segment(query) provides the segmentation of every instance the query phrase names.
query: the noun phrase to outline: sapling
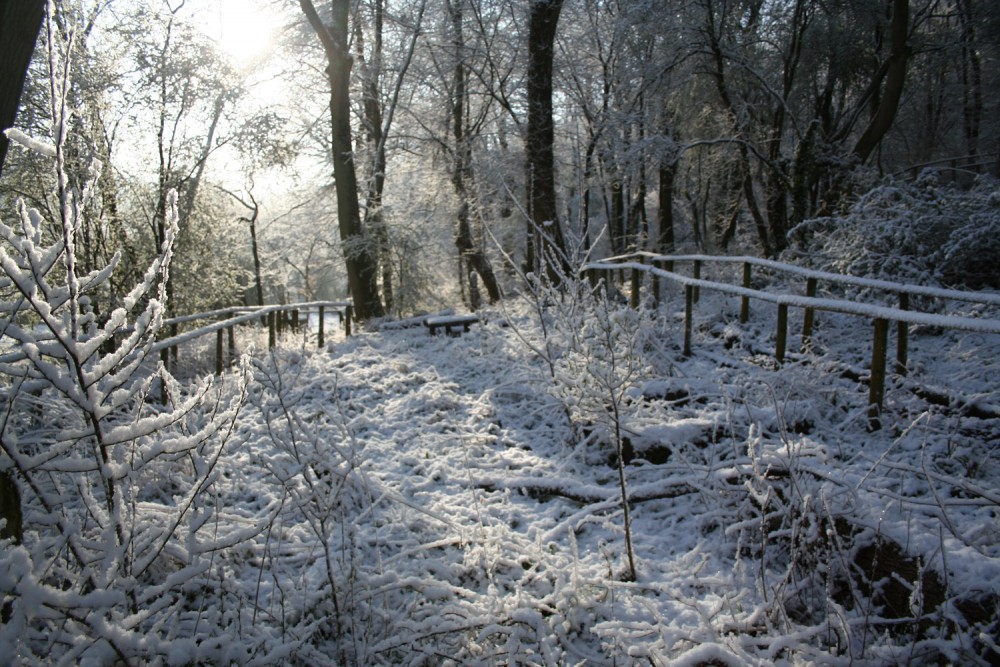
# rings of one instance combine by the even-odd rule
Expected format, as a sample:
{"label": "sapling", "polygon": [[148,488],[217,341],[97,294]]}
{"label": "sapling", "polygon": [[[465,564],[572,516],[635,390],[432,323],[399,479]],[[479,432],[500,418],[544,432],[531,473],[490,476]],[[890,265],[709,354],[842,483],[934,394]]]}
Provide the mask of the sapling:
{"label": "sapling", "polygon": [[627,464],[630,457],[625,437],[626,401],[629,392],[643,378],[642,352],[646,331],[637,312],[602,298],[592,298],[586,282],[577,281],[562,286],[561,298],[552,300],[561,304],[560,312],[553,320],[553,326],[563,329],[565,349],[554,360],[556,392],[568,407],[573,419],[586,424],[600,424],[606,428],[613,448],[620,493],[627,565],[626,579],[633,582],[637,577],[631,529],[631,512],[627,481]]}
{"label": "sapling", "polygon": [[[0,656],[24,664],[53,658],[63,663],[132,664],[155,660],[169,653],[174,661],[186,657],[177,639],[187,632],[194,661],[194,646],[225,645],[226,628],[199,622],[204,611],[191,606],[190,592],[206,585],[215,552],[250,537],[265,526],[233,527],[215,506],[212,487],[234,423],[245,398],[245,371],[232,391],[209,384],[187,396],[174,395],[174,408],[164,409],[149,398],[157,383],[178,389],[153,352],[164,309],[164,287],[177,228],[176,195],[168,198],[168,232],[158,255],[147,268],[142,281],[124,296],[120,307],[100,321],[90,303],[118,269],[119,255],[101,269],[81,273],[76,257],[83,216],[102,167],[95,160],[72,179],[66,155],[70,84],[66,59],[48,27],[52,122],[50,144],[11,132],[14,142],[53,160],[58,219],[46,222],[40,213],[18,203],[15,225],[0,224],[0,325],[5,344],[0,362],[3,391],[0,407],[0,470],[18,489],[23,511],[23,541],[0,550],[0,594],[7,622],[0,629]],[[55,230],[50,241],[42,230],[47,223]]]}

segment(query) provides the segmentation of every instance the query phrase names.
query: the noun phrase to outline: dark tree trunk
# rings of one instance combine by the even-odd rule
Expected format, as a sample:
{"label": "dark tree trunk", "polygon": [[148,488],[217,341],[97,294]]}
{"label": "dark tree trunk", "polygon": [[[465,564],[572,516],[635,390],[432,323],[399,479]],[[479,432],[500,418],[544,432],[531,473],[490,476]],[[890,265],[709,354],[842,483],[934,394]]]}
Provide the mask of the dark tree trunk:
{"label": "dark tree trunk", "polygon": [[[391,312],[394,302],[394,293],[390,242],[383,215],[383,199],[385,183],[386,153],[382,127],[383,117],[380,96],[380,82],[382,66],[383,19],[383,0],[376,0],[373,5],[373,34],[374,40],[371,62],[365,63],[366,70],[363,76],[363,104],[367,144],[373,153],[365,210],[365,228],[370,231],[377,245],[376,259],[379,265],[382,281],[382,294],[386,310]],[[356,28],[356,42],[359,59],[364,59],[364,46],[363,33],[359,24]]]}
{"label": "dark tree trunk", "polygon": [[337,197],[338,223],[346,264],[349,288],[354,302],[354,313],[357,318],[363,320],[381,316],[385,313],[377,290],[377,263],[372,247],[362,227],[351,136],[349,87],[352,62],[347,46],[350,0],[332,0],[333,21],[330,27],[323,23],[310,0],[299,0],[299,4],[313,29],[322,42],[327,59],[327,74],[330,85],[331,138],[334,173]]}
{"label": "dark tree trunk", "polygon": [[659,174],[658,197],[659,201],[658,220],[658,233],[657,252],[661,254],[672,254],[675,249],[675,236],[673,212],[673,202],[677,163],[676,155],[662,158],[659,165]]}
{"label": "dark tree trunk", "polygon": [[14,125],[27,72],[45,12],[45,0],[0,0],[0,174],[4,165],[10,142],[3,132]]}
{"label": "dark tree trunk", "polygon": [[[971,0],[959,0],[958,4],[961,29],[961,50],[962,54],[961,77],[963,88],[963,131],[966,143],[966,149],[970,164],[974,165],[978,162],[980,134],[984,107],[983,92],[982,57],[975,30],[975,13]],[[972,167],[978,171],[979,167]]]}
{"label": "dark tree trunk", "polygon": [[250,218],[248,219],[252,245],[252,257],[254,266],[255,288],[258,306],[264,306],[261,264],[259,253],[256,222],[259,215],[259,206],[255,200],[251,197],[251,201],[253,201],[253,210]]}
{"label": "dark tree trunk", "polygon": [[527,95],[528,111],[526,138],[526,154],[529,224],[526,257],[527,270],[543,274],[554,284],[558,284],[569,271],[566,247],[557,213],[554,173],[554,127],[552,103],[554,44],[558,21],[564,0],[535,0],[530,4],[529,15]]}
{"label": "dark tree trunk", "polygon": [[615,176],[611,181],[610,187],[608,220],[610,240],[613,254],[618,255],[624,254],[627,246],[626,233],[625,199],[623,182],[619,176]]}
{"label": "dark tree trunk", "polygon": [[468,297],[470,306],[474,309],[479,305],[477,274],[481,279],[491,304],[500,300],[500,292],[491,264],[480,246],[474,240],[470,221],[471,201],[468,184],[472,177],[471,150],[467,128],[467,98],[468,94],[465,46],[463,27],[463,0],[449,0],[448,7],[452,23],[452,43],[455,60],[453,98],[451,108],[452,131],[455,142],[454,167],[452,180],[460,205],[456,223],[455,242],[462,270],[463,280],[468,280]]}
{"label": "dark tree trunk", "polygon": [[852,153],[858,157],[862,163],[867,161],[885,135],[891,128],[895,118],[904,87],[910,50],[907,44],[909,25],[909,0],[892,0],[892,13],[890,25],[890,55],[886,65],[885,83],[878,105],[869,124],[853,148]]}
{"label": "dark tree trunk", "polygon": [[[714,69],[711,74],[724,107],[735,121],[737,133],[743,136],[751,136],[750,129],[742,119],[744,115],[734,102],[730,93],[726,78],[725,58],[715,22],[714,6],[710,1],[706,6],[706,27],[705,34],[709,40],[708,47],[712,57]],[[745,142],[738,142],[738,150],[743,173],[742,182],[743,194],[750,212],[765,256],[772,256],[774,252],[769,237],[767,223],[758,203],[754,188],[752,166],[750,159],[750,152]],[[737,221],[735,216],[732,221]]]}

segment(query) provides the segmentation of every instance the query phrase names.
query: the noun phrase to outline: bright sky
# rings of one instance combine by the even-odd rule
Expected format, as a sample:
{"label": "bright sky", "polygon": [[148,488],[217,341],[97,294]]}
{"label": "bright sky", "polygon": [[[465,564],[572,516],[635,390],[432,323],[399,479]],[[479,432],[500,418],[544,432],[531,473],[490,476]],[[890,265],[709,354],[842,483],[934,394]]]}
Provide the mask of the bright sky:
{"label": "bright sky", "polygon": [[229,54],[237,67],[248,67],[259,57],[265,54],[270,47],[279,26],[272,13],[263,8],[260,0],[215,0],[208,2],[203,1],[198,3],[198,16],[205,20],[204,31],[219,43],[225,52]]}

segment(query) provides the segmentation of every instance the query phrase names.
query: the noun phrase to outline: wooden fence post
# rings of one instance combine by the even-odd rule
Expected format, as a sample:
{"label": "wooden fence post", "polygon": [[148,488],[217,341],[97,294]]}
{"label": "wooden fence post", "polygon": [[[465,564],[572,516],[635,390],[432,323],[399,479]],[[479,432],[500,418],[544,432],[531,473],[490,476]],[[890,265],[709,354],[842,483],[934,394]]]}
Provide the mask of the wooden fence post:
{"label": "wooden fence post", "polygon": [[881,428],[880,416],[884,403],[888,330],[888,321],[878,317],[874,323],[874,337],[872,349],[871,370],[869,387],[868,424],[869,430],[877,430]]}
{"label": "wooden fence post", "polygon": [[[701,275],[702,261],[700,260],[694,260],[693,275],[694,279],[700,279]],[[694,303],[698,303],[700,298],[700,288],[696,286],[693,289],[693,297]]]}
{"label": "wooden fence post", "polygon": [[[749,316],[749,296],[745,295],[741,297],[741,305],[739,318],[741,323],[745,324],[748,320]],[[751,277],[751,266],[750,262],[743,262],[743,269],[742,286],[746,289],[750,289]]]}
{"label": "wooden fence post", "polygon": [[[814,309],[806,306],[804,316],[802,338],[802,353],[808,351],[812,344],[811,340],[815,316]],[[813,298],[816,296],[817,286],[817,280],[813,277],[807,278],[806,291],[806,297]]]}
{"label": "wooden fence post", "polygon": [[788,305],[784,303],[779,303],[778,308],[775,358],[779,364],[784,362],[787,344],[787,333]]}
{"label": "wooden fence post", "polygon": [[221,376],[223,369],[223,352],[224,348],[223,346],[224,332],[221,328],[216,331],[216,362],[215,373],[217,376]]}
{"label": "wooden fence post", "polygon": [[[907,374],[908,352],[908,339],[909,323],[902,321],[897,321],[897,328],[896,373],[903,377]],[[904,311],[909,310],[909,294],[905,292],[899,292],[899,309]]]}
{"label": "wooden fence post", "polygon": [[267,313],[268,331],[268,339],[269,349],[273,349],[276,344],[276,312],[272,310]]}
{"label": "wooden fence post", "polygon": [[319,306],[318,317],[317,347],[322,348],[324,344],[325,308],[324,304]]}
{"label": "wooden fence post", "polygon": [[296,334],[300,332],[301,328],[300,321],[300,313],[297,307],[291,311],[291,325],[292,331]]}
{"label": "wooden fence post", "polygon": [[353,307],[349,305],[345,307],[344,316],[344,321],[345,337],[350,337],[352,334],[352,329]]}
{"label": "wooden fence post", "polygon": [[234,326],[230,325],[227,329],[228,336],[228,340],[229,360],[231,361],[235,360],[236,356],[236,351]]}
{"label": "wooden fence post", "polygon": [[689,284],[685,284],[685,318],[684,341],[684,356],[691,356],[692,321],[693,313],[693,300],[694,287]]}

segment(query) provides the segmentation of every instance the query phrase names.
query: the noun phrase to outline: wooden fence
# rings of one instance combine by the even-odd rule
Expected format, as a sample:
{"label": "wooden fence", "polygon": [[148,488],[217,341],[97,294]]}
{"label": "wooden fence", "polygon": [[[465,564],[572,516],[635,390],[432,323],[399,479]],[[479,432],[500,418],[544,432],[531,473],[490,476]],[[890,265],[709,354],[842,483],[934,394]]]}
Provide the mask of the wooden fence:
{"label": "wooden fence", "polygon": [[[171,318],[164,321],[162,331],[169,331],[169,336],[156,342],[152,348],[154,352],[159,350],[163,364],[176,363],[180,344],[216,333],[216,356],[215,373],[222,374],[226,360],[235,358],[235,326],[258,321],[268,329],[269,348],[273,348],[285,330],[300,331],[302,314],[317,313],[318,325],[316,334],[318,347],[323,347],[325,340],[325,317],[327,313],[336,313],[344,329],[346,337],[352,334],[353,305],[349,301],[318,301],[311,302],[253,307],[235,307]],[[195,322],[201,322],[210,321],[190,331],[179,333],[180,325]],[[225,352],[224,337],[228,343],[228,356]]]}
{"label": "wooden fence", "polygon": [[[685,315],[684,334],[684,355],[691,355],[693,310],[702,289],[738,296],[741,302],[739,318],[743,324],[749,319],[751,299],[776,305],[776,338],[775,357],[779,364],[784,362],[788,343],[788,316],[789,306],[803,310],[802,347],[806,351],[811,344],[816,311],[834,312],[872,319],[873,325],[869,390],[869,423],[872,429],[879,429],[879,419],[884,403],[890,322],[896,322],[896,373],[905,376],[907,369],[909,326],[915,324],[1000,335],[1000,321],[922,312],[911,309],[912,297],[959,301],[1000,307],[1000,295],[925,287],[818,271],[754,257],[722,257],[702,255],[659,255],[641,252],[590,263],[582,267],[595,290],[600,285],[600,274],[611,275],[617,272],[623,284],[628,273],[630,305],[637,309],[644,275],[650,279],[649,292],[657,308],[665,296],[660,283],[665,280],[683,286]],[[750,288],[754,267],[763,268],[803,280],[803,294],[779,294]],[[845,299],[816,297],[818,288],[821,283],[866,289],[885,294],[892,305],[851,301]],[[707,265],[742,265],[742,283],[738,285],[704,279],[701,274]],[[690,276],[674,272],[677,264],[690,264]]]}

